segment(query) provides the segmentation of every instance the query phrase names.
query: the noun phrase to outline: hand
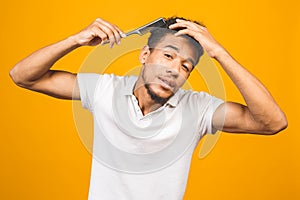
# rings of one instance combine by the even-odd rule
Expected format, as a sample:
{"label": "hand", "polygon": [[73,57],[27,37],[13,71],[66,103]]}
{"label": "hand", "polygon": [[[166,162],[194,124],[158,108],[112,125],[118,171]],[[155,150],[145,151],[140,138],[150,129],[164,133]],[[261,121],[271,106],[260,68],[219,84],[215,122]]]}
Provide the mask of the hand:
{"label": "hand", "polygon": [[121,29],[120,29],[115,25],[108,22],[100,18],[97,18],[96,20],[87,27],[75,35],[74,36],[75,39],[77,43],[81,46],[95,46],[99,44],[103,44],[107,41],[109,41],[110,45],[110,47],[113,47],[114,43],[119,44],[122,37],[126,37],[126,36]]}
{"label": "hand", "polygon": [[186,28],[179,31],[174,35],[178,36],[181,35],[186,34],[192,37],[200,43],[203,48],[208,54],[210,57],[215,58],[217,53],[221,50],[222,51],[224,51],[224,49],[212,36],[208,31],[206,27],[200,25],[193,22],[180,19],[176,19],[176,23],[169,26],[170,29],[182,28]]}

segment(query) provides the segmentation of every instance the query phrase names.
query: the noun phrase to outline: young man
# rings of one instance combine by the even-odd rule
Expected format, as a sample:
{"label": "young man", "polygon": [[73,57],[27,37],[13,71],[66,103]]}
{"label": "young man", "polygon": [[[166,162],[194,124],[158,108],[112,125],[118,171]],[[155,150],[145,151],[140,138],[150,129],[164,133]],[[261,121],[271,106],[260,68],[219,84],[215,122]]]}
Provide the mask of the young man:
{"label": "young man", "polygon": [[[89,26],[80,32],[61,41],[41,49],[35,52],[20,62],[11,70],[10,75],[16,84],[22,87],[62,99],[80,99],[84,107],[90,110],[94,117],[94,138],[93,161],[90,186],[89,199],[169,199],[183,199],[191,157],[194,149],[201,138],[207,133],[213,133],[217,130],[234,133],[245,133],[274,134],[286,128],[287,122],[285,116],[268,91],[256,78],[231,57],[229,53],[213,38],[205,27],[192,21],[176,18],[172,18],[167,21],[167,28],[153,30],[147,45],[142,50],[139,57],[142,67],[140,75],[136,77],[121,77],[113,75],[83,74],[74,74],[63,71],[55,71],[50,69],[54,63],[68,53],[81,46],[92,46],[105,43],[108,39],[112,48],[114,43],[119,44],[124,34],[118,27],[102,19],[97,19]],[[217,60],[239,90],[248,106],[233,102],[224,102],[203,92],[184,91],[180,88],[188,77],[205,49],[209,56]]]}

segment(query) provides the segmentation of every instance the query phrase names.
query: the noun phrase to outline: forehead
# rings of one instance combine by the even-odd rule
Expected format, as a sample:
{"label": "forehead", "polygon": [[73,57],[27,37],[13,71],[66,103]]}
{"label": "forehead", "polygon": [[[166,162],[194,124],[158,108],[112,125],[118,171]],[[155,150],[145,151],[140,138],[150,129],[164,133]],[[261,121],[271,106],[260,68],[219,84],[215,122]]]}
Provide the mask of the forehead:
{"label": "forehead", "polygon": [[197,52],[197,50],[195,46],[186,38],[182,36],[176,36],[170,33],[171,34],[167,34],[162,38],[160,40],[156,45],[155,48],[164,50],[169,49],[175,51],[181,56],[185,58],[192,58],[195,60],[196,60]]}

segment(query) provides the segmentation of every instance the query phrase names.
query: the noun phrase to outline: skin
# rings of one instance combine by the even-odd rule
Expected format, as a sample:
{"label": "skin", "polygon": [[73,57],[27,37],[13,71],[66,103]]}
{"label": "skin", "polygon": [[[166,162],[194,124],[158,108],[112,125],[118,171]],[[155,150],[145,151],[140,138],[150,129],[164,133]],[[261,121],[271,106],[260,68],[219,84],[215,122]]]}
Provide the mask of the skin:
{"label": "skin", "polygon": [[[145,115],[163,105],[152,100],[147,91],[145,84],[149,84],[149,88],[156,94],[161,97],[166,99],[173,95],[182,85],[189,76],[190,72],[191,63],[195,58],[194,51],[184,38],[179,35],[186,34],[196,39],[202,46],[209,56],[213,58],[219,62],[221,66],[239,90],[245,101],[246,105],[234,102],[226,102],[218,107],[213,116],[213,127],[224,132],[239,133],[275,134],[287,127],[287,120],[285,115],[269,92],[257,78],[235,60],[213,37],[206,28],[192,22],[178,19],[176,24],[170,26],[169,28],[174,29],[180,27],[184,29],[163,39],[153,51],[151,52],[147,46],[143,48],[139,58],[143,68],[134,89],[134,94],[137,98],[142,111]],[[93,46],[102,44],[109,40],[111,48],[115,44],[119,44],[124,33],[116,26],[102,19],[98,18],[91,24],[80,32],[69,37],[63,40],[38,50],[19,62],[10,72],[10,76],[15,83],[22,87],[58,98],[65,99],[80,99],[80,95],[76,79],[76,74],[64,71],[51,70],[51,67],[61,58],[70,52],[82,46]],[[172,58],[166,55],[166,52],[172,53]],[[168,45],[172,45],[172,47],[165,47]],[[159,65],[161,70],[157,70]],[[173,47],[177,47],[176,51]]]}
{"label": "skin", "polygon": [[182,37],[169,34],[162,39],[151,52],[148,46],[145,46],[141,52],[139,59],[143,67],[134,89],[134,95],[138,98],[141,109],[144,115],[159,108],[162,104],[156,102],[150,98],[146,88],[145,89],[145,84],[149,84],[149,89],[159,97],[165,99],[165,102],[178,91],[178,89],[182,87],[192,71],[197,59],[197,56],[195,47],[190,44],[187,39]]}

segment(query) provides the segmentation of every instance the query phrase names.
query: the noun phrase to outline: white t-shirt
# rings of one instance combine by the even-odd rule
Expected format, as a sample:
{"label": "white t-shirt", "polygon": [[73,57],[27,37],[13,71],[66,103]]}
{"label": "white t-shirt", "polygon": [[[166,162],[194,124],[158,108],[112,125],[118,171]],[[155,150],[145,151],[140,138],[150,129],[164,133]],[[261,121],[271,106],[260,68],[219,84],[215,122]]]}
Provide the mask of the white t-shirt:
{"label": "white t-shirt", "polygon": [[184,196],[192,154],[200,139],[207,133],[213,133],[212,126],[212,115],[216,109],[223,101],[203,92],[186,91],[181,89],[160,108],[144,116],[139,108],[137,100],[133,94],[133,90],[137,77],[133,76],[126,77],[104,74],[105,75],[82,73],[77,75],[81,98],[83,107],[91,111],[94,118],[94,134],[92,167],[89,194],[89,200],[181,200]]}

